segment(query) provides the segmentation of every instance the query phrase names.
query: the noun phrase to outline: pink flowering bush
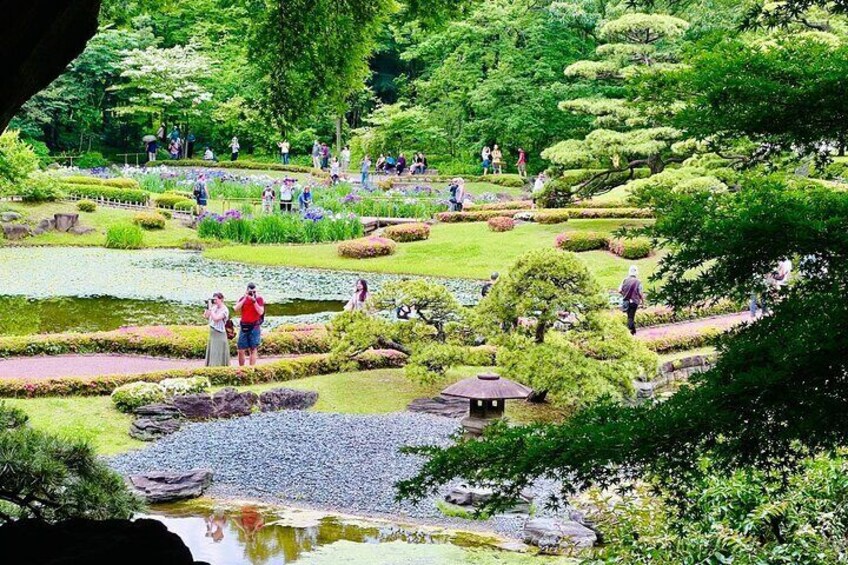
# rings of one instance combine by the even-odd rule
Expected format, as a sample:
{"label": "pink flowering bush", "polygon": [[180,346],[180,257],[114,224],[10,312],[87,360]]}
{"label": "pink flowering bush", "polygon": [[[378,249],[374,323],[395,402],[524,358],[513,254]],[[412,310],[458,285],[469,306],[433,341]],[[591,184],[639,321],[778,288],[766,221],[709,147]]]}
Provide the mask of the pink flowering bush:
{"label": "pink flowering bush", "polygon": [[387,227],[383,232],[385,237],[400,243],[425,240],[429,238],[430,232],[430,226],[425,223],[410,223],[391,226]]}
{"label": "pink flowering bush", "polygon": [[340,256],[350,258],[360,259],[391,255],[396,251],[396,243],[392,240],[387,238],[375,236],[370,236],[340,243],[337,247],[337,251]]}
{"label": "pink flowering bush", "polygon": [[650,240],[643,238],[637,238],[633,239],[614,239],[609,242],[609,249],[612,253],[625,259],[632,260],[645,258],[651,255],[652,249]]}
{"label": "pink flowering bush", "polygon": [[592,250],[605,249],[608,245],[609,237],[605,234],[597,232],[588,231],[586,232],[565,232],[558,235],[555,241],[555,247],[565,250],[575,252],[582,252]]}
{"label": "pink flowering bush", "polygon": [[495,217],[489,219],[487,223],[490,230],[494,232],[504,232],[513,230],[515,226],[515,223],[513,219],[509,217]]}

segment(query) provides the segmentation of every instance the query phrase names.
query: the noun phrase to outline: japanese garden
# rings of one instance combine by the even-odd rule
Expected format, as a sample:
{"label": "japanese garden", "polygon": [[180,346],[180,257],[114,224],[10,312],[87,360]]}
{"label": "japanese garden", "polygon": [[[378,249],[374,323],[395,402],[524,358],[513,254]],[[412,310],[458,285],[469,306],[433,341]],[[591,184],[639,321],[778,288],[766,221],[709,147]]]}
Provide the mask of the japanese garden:
{"label": "japanese garden", "polygon": [[0,546],[4,563],[81,563],[597,565],[606,564],[848,564],[848,138],[848,4],[842,0],[458,0],[172,0],[33,2],[0,23],[8,63],[0,93]]}

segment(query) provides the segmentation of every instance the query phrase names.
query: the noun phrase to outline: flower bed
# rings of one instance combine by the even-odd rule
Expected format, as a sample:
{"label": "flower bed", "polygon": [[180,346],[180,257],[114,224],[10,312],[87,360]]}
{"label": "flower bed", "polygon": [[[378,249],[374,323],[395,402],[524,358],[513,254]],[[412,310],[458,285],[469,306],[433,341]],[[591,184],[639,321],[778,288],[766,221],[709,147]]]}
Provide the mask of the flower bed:
{"label": "flower bed", "polygon": [[650,240],[643,238],[637,238],[633,239],[614,239],[609,241],[609,250],[614,254],[629,260],[634,260],[648,257],[652,254],[652,249]]}
{"label": "flower bed", "polygon": [[515,226],[515,222],[512,218],[500,216],[496,217],[490,218],[487,222],[489,229],[494,232],[504,232],[513,230]]}
{"label": "flower bed", "polygon": [[429,238],[430,232],[430,225],[423,223],[414,223],[412,224],[403,224],[386,227],[383,232],[385,237],[399,243],[425,240]]}
{"label": "flower bed", "polygon": [[247,244],[308,243],[330,242],[350,239],[362,236],[364,231],[361,221],[355,215],[345,215],[327,214],[319,208],[311,208],[302,215],[297,213],[264,215],[254,218],[245,218],[236,210],[230,210],[222,215],[207,213],[201,216],[197,228],[199,237],[231,241]]}
{"label": "flower bed", "polygon": [[575,252],[581,252],[604,249],[608,248],[609,239],[609,235],[599,232],[587,231],[585,232],[565,232],[557,236],[555,242],[555,247],[565,250]]}
{"label": "flower bed", "polygon": [[118,410],[124,412],[130,412],[142,406],[163,401],[174,396],[207,392],[211,384],[208,378],[201,376],[194,376],[186,378],[173,378],[165,379],[157,383],[138,381],[119,386],[111,392],[111,397],[113,402]]}
{"label": "flower bed", "polygon": [[[208,331],[208,326],[150,326],[146,327],[131,327],[107,332],[44,334],[28,336],[14,336],[0,337],[0,357],[68,354],[73,353],[121,353],[182,358],[204,358]],[[325,326],[312,324],[304,326],[287,326],[264,332],[259,351],[262,355],[321,353],[329,351]],[[236,353],[236,345],[233,340],[230,344],[232,354]]]}
{"label": "flower bed", "polygon": [[337,250],[338,254],[343,257],[361,259],[390,255],[394,253],[396,249],[396,243],[391,239],[374,236],[339,243]]}
{"label": "flower bed", "polygon": [[229,169],[260,170],[269,170],[302,173],[308,173],[314,176],[328,176],[326,172],[309,167],[294,165],[286,165],[278,163],[268,163],[245,160],[233,161],[209,161],[194,159],[184,159],[180,160],[158,161],[148,163],[146,167],[168,166],[169,167],[195,167]]}

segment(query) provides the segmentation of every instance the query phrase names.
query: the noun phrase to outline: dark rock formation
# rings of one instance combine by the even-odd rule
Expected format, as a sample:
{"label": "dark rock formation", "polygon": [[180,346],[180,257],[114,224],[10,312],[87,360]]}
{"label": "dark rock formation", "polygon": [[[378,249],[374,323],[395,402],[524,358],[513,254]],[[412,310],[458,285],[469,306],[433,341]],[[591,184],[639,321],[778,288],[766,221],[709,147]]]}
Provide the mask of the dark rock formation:
{"label": "dark rock formation", "polygon": [[168,531],[161,522],[148,519],[130,520],[103,520],[73,519],[55,524],[50,524],[34,520],[23,520],[7,523],[0,527],[0,547],[2,551],[2,562],[9,565],[25,564],[30,565],[104,565],[108,564],[137,565],[163,564],[176,565],[199,565],[203,563],[194,561],[190,551],[177,535]]}
{"label": "dark rock formation", "polygon": [[22,215],[18,213],[14,212],[4,212],[0,214],[0,222],[6,223],[7,222],[13,222],[22,219]]}
{"label": "dark rock formation", "polygon": [[87,42],[97,30],[101,0],[67,0],[63,2],[48,0],[31,0],[24,2],[3,2],[4,16],[0,21],[0,51],[3,55],[0,71],[0,130],[4,130],[13,116],[28,99],[47,86],[62,73],[67,65],[82,52]]}
{"label": "dark rock formation", "polygon": [[285,388],[279,388],[266,391],[259,395],[259,403],[261,412],[275,411],[286,409],[294,409],[299,410],[308,409],[316,404],[318,397],[318,393],[313,391],[303,391]]}
{"label": "dark rock formation", "polygon": [[18,240],[30,236],[30,229],[25,225],[21,224],[3,223],[5,224],[0,224],[5,238],[11,240]]}
{"label": "dark rock formation", "polygon": [[133,491],[149,503],[161,503],[199,497],[212,482],[212,471],[208,469],[195,469],[188,472],[151,472],[143,474],[129,476],[129,482]]}
{"label": "dark rock formation", "polygon": [[413,412],[420,412],[450,418],[462,418],[468,414],[469,406],[469,400],[461,398],[439,396],[434,398],[415,399],[408,405],[407,410]]}
{"label": "dark rock formation", "polygon": [[239,393],[235,388],[224,388],[213,395],[212,399],[215,406],[215,418],[225,418],[245,416],[249,415],[252,411],[253,406],[257,404],[258,400],[258,396],[252,392],[247,392]]}
{"label": "dark rock formation", "polygon": [[67,213],[58,213],[54,215],[55,230],[62,232],[66,232],[77,225],[79,218],[79,214]]}
{"label": "dark rock formation", "polygon": [[182,414],[175,406],[166,404],[153,404],[140,407],[133,412],[137,417],[132,423],[129,432],[129,436],[142,441],[153,441],[179,430],[182,424]]}
{"label": "dark rock formation", "polygon": [[192,420],[201,420],[215,418],[215,406],[213,402],[212,396],[206,393],[200,393],[198,394],[184,395],[174,397],[171,402],[182,414],[186,418]]}
{"label": "dark rock formation", "polygon": [[557,550],[564,547],[589,548],[597,542],[597,536],[594,531],[575,521],[544,517],[530,519],[525,523],[523,535],[524,542],[548,550]]}

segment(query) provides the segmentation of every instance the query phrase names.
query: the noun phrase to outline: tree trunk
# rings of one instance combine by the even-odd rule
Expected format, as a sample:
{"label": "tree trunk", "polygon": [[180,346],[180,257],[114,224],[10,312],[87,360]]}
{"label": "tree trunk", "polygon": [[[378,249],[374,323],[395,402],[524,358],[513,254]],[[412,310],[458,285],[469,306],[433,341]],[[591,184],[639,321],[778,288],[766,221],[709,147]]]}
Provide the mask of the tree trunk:
{"label": "tree trunk", "polygon": [[339,115],[336,120],[336,155],[339,156],[341,152],[342,123],[343,116]]}

